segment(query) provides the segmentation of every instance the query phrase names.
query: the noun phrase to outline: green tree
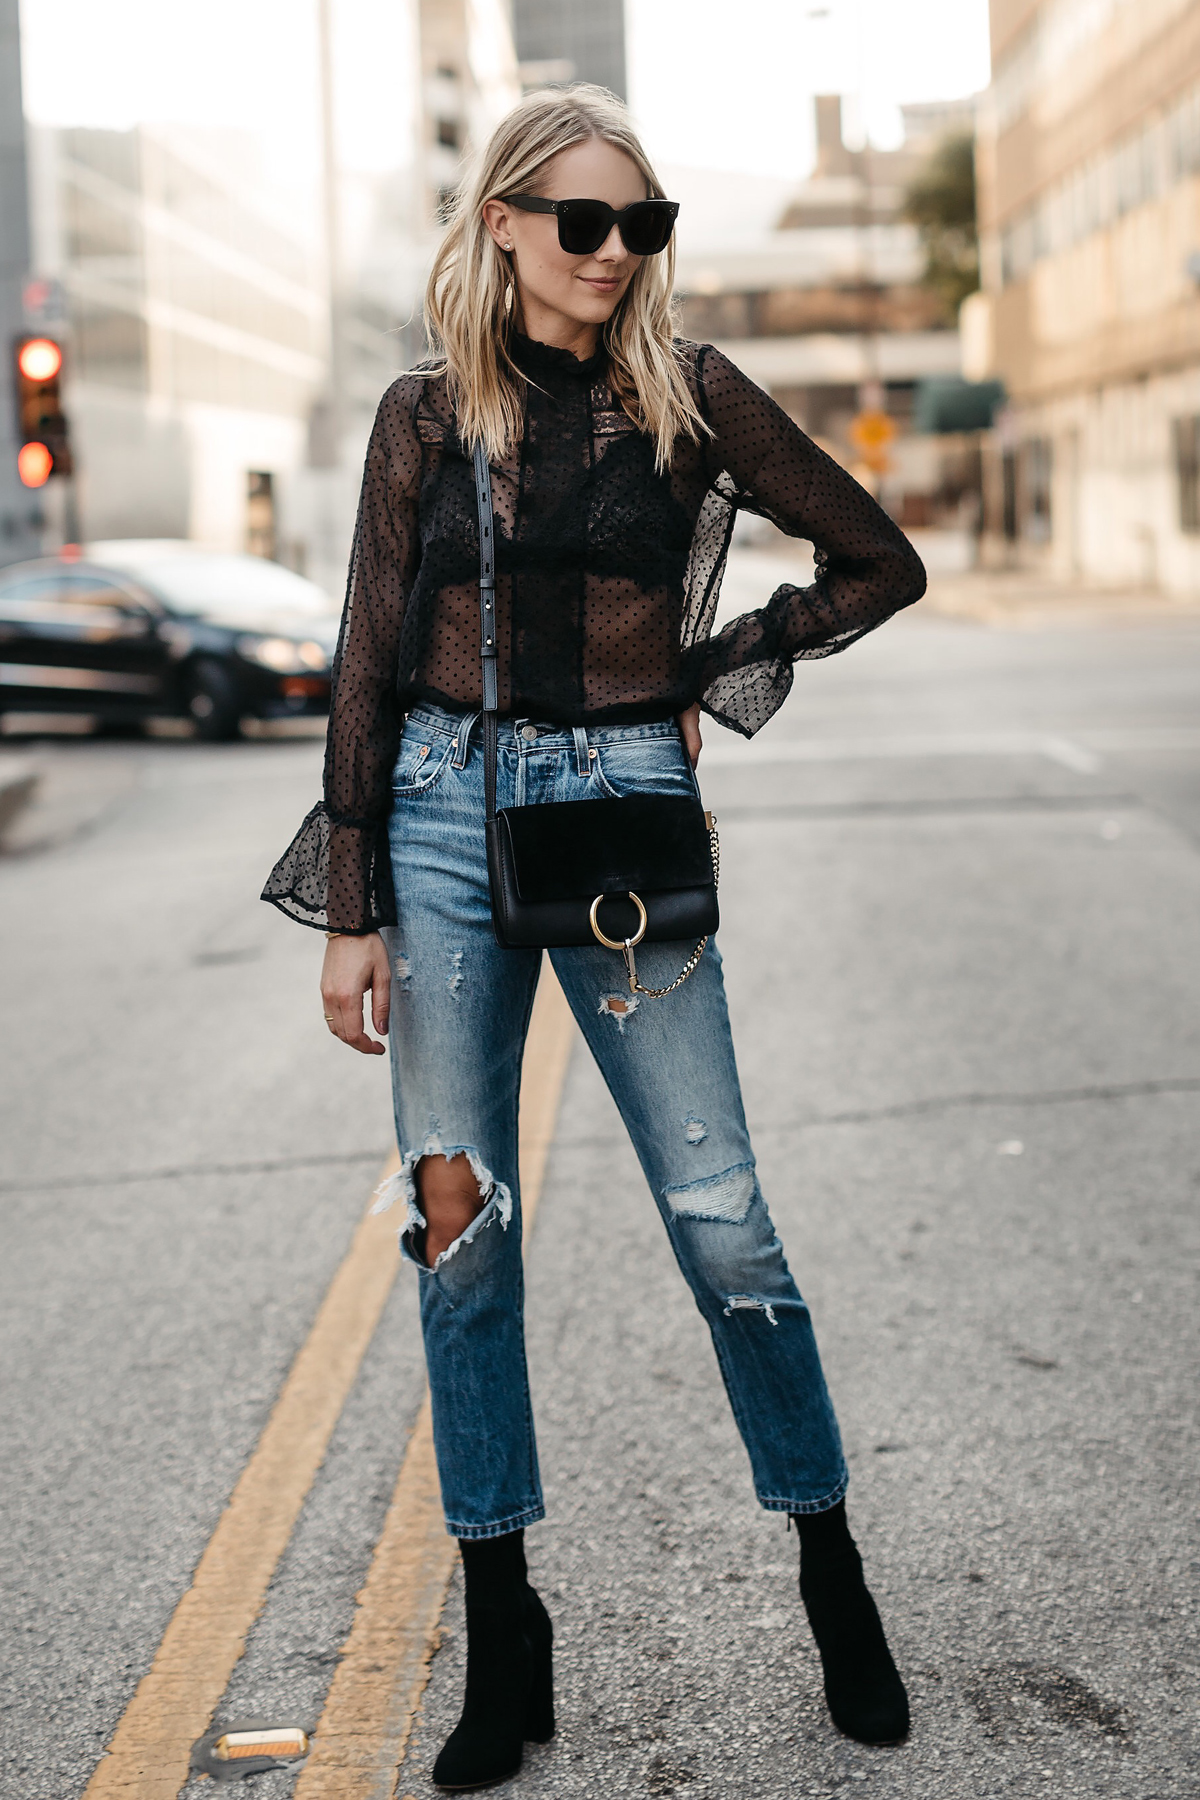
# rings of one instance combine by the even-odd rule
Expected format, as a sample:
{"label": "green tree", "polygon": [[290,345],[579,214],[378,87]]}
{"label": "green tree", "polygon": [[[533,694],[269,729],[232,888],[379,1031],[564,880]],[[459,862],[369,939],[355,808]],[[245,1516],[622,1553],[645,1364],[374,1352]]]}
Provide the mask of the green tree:
{"label": "green tree", "polygon": [[979,287],[979,265],[976,216],[974,141],[969,134],[955,134],[942,140],[906,191],[903,215],[916,225],[925,249],[926,264],[923,282],[941,296],[948,318],[955,319],[962,300]]}

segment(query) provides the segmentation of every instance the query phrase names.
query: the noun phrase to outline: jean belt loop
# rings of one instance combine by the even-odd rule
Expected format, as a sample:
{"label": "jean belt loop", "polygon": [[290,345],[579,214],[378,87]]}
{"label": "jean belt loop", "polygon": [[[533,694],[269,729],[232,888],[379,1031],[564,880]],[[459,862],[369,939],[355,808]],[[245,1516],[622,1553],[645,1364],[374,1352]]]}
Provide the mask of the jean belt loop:
{"label": "jean belt loop", "polygon": [[451,767],[460,770],[466,766],[470,736],[480,715],[476,713],[472,713],[459,720],[455,735],[455,747]]}
{"label": "jean belt loop", "polygon": [[590,753],[586,728],[577,724],[573,729],[573,733],[576,755],[578,776],[585,779],[590,773]]}

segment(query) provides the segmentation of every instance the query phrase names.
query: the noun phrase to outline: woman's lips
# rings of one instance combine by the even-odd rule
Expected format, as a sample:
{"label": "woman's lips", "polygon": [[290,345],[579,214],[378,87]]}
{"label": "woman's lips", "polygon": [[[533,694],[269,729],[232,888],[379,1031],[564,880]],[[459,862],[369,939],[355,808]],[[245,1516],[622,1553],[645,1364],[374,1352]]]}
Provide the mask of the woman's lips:
{"label": "woman's lips", "polygon": [[603,293],[611,293],[621,286],[621,277],[611,278],[580,278],[588,285]]}

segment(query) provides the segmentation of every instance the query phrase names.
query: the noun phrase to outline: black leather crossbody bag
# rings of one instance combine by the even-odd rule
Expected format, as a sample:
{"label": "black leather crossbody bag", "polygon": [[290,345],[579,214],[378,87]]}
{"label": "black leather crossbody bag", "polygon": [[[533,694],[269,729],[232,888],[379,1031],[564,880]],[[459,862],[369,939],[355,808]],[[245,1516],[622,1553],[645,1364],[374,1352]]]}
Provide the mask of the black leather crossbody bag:
{"label": "black leather crossbody bag", "polygon": [[[719,845],[715,819],[696,798],[654,794],[496,809],[498,705],[494,538],[490,475],[485,452],[477,445],[474,460],[480,543],[480,599],[487,850],[494,930],[505,947],[543,948],[598,943],[623,955],[631,991],[658,998],[678,987],[695,969],[718,922]],[[666,988],[647,988],[638,981],[635,948],[643,942],[679,941],[692,937],[699,939],[680,974]]]}

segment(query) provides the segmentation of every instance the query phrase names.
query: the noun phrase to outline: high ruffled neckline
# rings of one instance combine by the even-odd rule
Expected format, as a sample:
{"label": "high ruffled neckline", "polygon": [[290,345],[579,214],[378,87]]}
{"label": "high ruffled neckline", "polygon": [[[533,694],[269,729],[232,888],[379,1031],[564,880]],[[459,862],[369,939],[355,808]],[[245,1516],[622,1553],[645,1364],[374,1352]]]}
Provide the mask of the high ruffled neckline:
{"label": "high ruffled neckline", "polygon": [[508,349],[514,363],[527,375],[536,378],[554,374],[592,381],[606,367],[607,357],[602,341],[591,357],[581,360],[570,350],[545,344],[514,330],[508,339]]}

